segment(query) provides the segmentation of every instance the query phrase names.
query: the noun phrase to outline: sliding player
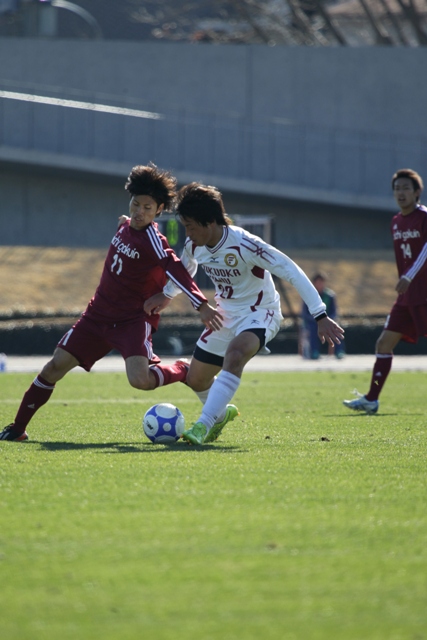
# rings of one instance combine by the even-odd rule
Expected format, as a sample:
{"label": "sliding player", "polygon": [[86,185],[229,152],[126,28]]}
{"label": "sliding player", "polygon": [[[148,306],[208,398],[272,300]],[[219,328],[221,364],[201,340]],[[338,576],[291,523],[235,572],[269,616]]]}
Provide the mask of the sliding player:
{"label": "sliding player", "polygon": [[150,390],[176,382],[185,382],[189,365],[181,361],[169,366],[162,365],[152,349],[152,331],[156,331],[159,321],[159,314],[147,314],[144,310],[144,302],[155,293],[162,291],[167,279],[186,293],[195,309],[199,310],[201,320],[209,331],[221,328],[220,314],[211,307],[158,229],[154,221],[172,202],[175,196],[176,180],[169,173],[151,165],[133,167],[124,187],[130,194],[130,218],[120,225],[111,242],[99,285],[81,318],[60,340],[51,360],[46,364],[24,395],[14,421],[0,433],[0,440],[24,441],[28,439],[26,427],[38,409],[48,401],[54,390],[55,384],[77,365],[89,371],[95,363],[114,349],[120,352],[125,361],[127,377],[131,386],[143,390]]}

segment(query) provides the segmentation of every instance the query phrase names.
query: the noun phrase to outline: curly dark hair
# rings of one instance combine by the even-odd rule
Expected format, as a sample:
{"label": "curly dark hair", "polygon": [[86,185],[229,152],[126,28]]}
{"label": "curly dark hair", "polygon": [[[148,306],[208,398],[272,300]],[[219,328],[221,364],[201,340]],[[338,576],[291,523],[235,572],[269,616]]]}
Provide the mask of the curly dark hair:
{"label": "curly dark hair", "polygon": [[228,225],[232,223],[225,211],[221,193],[215,186],[208,186],[195,182],[193,182],[181,188],[177,195],[176,215],[181,217],[186,220],[190,219],[194,220],[204,227],[210,223],[215,222],[221,225]]}
{"label": "curly dark hair", "polygon": [[150,162],[147,166],[139,165],[133,167],[129,175],[125,184],[125,188],[132,196],[145,195],[149,195],[155,200],[158,205],[164,204],[166,210],[170,208],[176,196],[176,178],[172,176],[169,172],[158,168],[154,163]]}

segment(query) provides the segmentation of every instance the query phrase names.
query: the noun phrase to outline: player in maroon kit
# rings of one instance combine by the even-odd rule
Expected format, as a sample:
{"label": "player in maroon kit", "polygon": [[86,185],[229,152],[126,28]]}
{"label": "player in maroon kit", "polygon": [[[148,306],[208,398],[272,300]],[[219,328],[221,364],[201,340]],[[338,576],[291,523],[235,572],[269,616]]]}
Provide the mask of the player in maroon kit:
{"label": "player in maroon kit", "polygon": [[379,406],[378,399],[392,366],[393,350],[401,339],[415,344],[420,336],[427,336],[427,208],[419,204],[420,195],[423,189],[423,182],[419,174],[410,169],[401,169],[392,176],[392,186],[395,200],[400,208],[400,213],[393,217],[391,224],[395,255],[399,278],[396,288],[398,296],[387,319],[383,330],[376,344],[376,359],[373,370],[370,389],[366,395],[357,394],[358,398],[351,400],[344,400],[344,405],[351,409],[369,414],[377,413]]}
{"label": "player in maroon kit", "polygon": [[188,366],[181,360],[170,366],[162,365],[158,357],[153,354],[151,333],[157,329],[160,315],[147,315],[144,311],[144,302],[153,295],[162,291],[168,279],[180,287],[187,295],[206,327],[215,330],[221,327],[221,316],[208,302],[154,223],[154,219],[171,204],[175,196],[176,180],[169,173],[151,165],[133,167],[125,186],[131,197],[129,206],[130,218],[120,225],[111,242],[98,288],[78,322],[61,338],[51,360],[44,367],[24,395],[14,421],[0,433],[0,440],[24,441],[28,439],[26,428],[36,411],[49,400],[57,382],[78,365],[89,371],[95,363],[116,348],[124,358],[129,383],[137,389],[150,390],[176,382],[185,382]]}

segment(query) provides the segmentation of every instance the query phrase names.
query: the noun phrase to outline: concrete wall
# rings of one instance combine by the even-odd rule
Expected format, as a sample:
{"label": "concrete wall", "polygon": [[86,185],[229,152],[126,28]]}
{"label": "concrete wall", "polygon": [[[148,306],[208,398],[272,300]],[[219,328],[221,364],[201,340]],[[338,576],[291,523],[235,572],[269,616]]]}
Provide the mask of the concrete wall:
{"label": "concrete wall", "polygon": [[[277,242],[282,248],[320,246],[385,248],[388,244],[388,220],[394,207],[390,192],[390,177],[397,168],[410,165],[426,176],[427,121],[425,114],[427,87],[422,81],[427,63],[426,48],[320,48],[67,41],[0,38],[0,92],[0,124],[0,244],[68,244],[72,246],[103,246],[111,237],[109,219],[115,219],[125,204],[124,181],[132,165],[152,160],[174,171],[181,183],[196,179],[216,184],[227,196],[229,213],[266,213],[276,217]],[[94,110],[10,99],[14,92],[143,110],[159,114],[159,118],[101,113]],[[84,224],[89,215],[94,224],[88,229]]]}
{"label": "concrete wall", "polygon": [[235,114],[250,119],[284,119],[296,124],[327,126],[376,133],[409,135],[427,134],[425,107],[427,99],[427,85],[423,80],[427,66],[427,52],[425,48],[396,48],[374,47],[358,48],[284,47],[154,43],[79,41],[53,41],[3,37],[0,41],[0,81],[3,86],[32,86],[67,97],[85,96],[112,97],[120,101],[132,100],[154,110],[173,108],[179,111],[213,113],[217,116]]}
{"label": "concrete wall", "polygon": [[[65,177],[63,173],[25,167],[7,167],[0,165],[0,245],[58,246],[107,248],[115,229],[118,216],[128,212],[128,196],[124,188],[125,177],[83,177],[72,173]],[[278,198],[223,191],[224,202],[229,216],[270,216],[273,226],[273,240],[277,247],[286,252],[295,249],[322,248],[345,248],[390,249],[389,224],[391,213],[375,210],[347,208],[331,205],[308,203]]]}
{"label": "concrete wall", "polygon": [[118,216],[127,212],[128,197],[122,185],[95,182],[68,177],[53,176],[49,173],[35,172],[25,169],[12,170],[8,169],[0,171],[0,245],[60,246],[83,247],[107,247],[115,231]]}

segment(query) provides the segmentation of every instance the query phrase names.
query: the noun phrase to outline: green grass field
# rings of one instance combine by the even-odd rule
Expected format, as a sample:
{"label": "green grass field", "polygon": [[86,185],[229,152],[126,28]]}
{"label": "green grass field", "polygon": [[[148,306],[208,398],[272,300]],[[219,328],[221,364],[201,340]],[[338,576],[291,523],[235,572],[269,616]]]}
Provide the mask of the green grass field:
{"label": "green grass field", "polygon": [[[1,594],[0,638],[7,640],[127,640],[145,638],[152,640],[424,640],[427,636],[427,466],[426,375],[421,373],[392,373],[382,396],[381,413],[374,417],[350,413],[340,402],[356,387],[366,391],[369,374],[310,373],[246,374],[235,398],[242,415],[227,427],[218,443],[203,447],[151,445],[142,432],[141,419],[149,405],[166,400],[180,407],[189,423],[198,416],[199,402],[189,389],[179,384],[149,394],[132,389],[122,374],[72,374],[59,384],[50,402],[38,412],[29,429],[30,443],[0,443],[0,560]],[[4,426],[12,420],[19,402],[34,375],[8,373],[0,377],[0,417]]]}

